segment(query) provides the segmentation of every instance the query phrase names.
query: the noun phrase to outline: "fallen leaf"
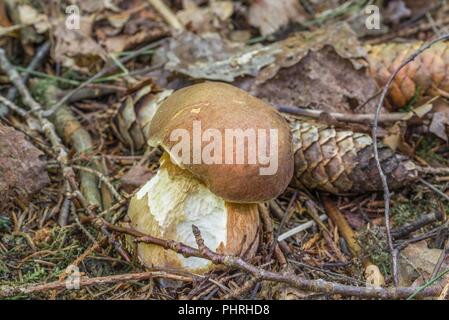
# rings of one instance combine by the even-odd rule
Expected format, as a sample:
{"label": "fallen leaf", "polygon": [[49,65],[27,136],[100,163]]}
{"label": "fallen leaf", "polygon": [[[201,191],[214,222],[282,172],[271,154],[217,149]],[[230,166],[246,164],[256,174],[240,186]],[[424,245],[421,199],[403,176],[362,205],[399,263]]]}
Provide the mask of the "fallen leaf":
{"label": "fallen leaf", "polygon": [[210,1],[209,5],[205,7],[199,7],[193,0],[183,0],[183,9],[177,12],[177,16],[180,22],[190,30],[200,34],[206,32],[221,31],[223,22],[227,21],[233,15],[233,5],[232,1],[220,1],[214,0]]}
{"label": "fallen leaf", "polygon": [[113,53],[121,52],[155,40],[167,34],[168,29],[157,14],[154,11],[147,1],[137,0],[132,0],[132,6],[128,3],[130,9],[112,13],[108,12],[101,15],[95,22],[94,30],[96,37],[101,45],[105,47],[107,52]]}
{"label": "fallen leaf", "polygon": [[[400,279],[403,285],[421,285],[430,280],[430,278],[442,252],[442,249],[434,249],[428,248],[426,241],[421,241],[416,243],[408,245],[405,249],[401,251],[400,268]],[[449,268],[449,264],[446,258],[441,269],[443,271]],[[449,273],[440,281],[445,284],[449,279]]]}
{"label": "fallen leaf", "polygon": [[384,137],[383,138],[382,142],[393,150],[395,151],[397,150],[402,138],[401,128],[399,123],[395,123],[392,127],[388,128],[388,132],[386,136]]}
{"label": "fallen leaf", "polygon": [[280,48],[279,53],[275,55],[275,62],[262,69],[256,78],[250,89],[251,93],[274,105],[284,105],[315,109],[331,112],[352,113],[369,113],[374,111],[376,106],[375,99],[368,99],[376,94],[378,87],[376,83],[367,73],[366,53],[359,43],[355,34],[347,24],[339,24],[319,29],[317,31],[296,33],[282,41],[271,45]]}
{"label": "fallen leaf", "polygon": [[29,5],[19,5],[18,10],[19,18],[22,24],[34,26],[34,27],[38,33],[43,33],[50,29],[50,24],[46,15],[40,13],[34,8]]}
{"label": "fallen leaf", "polygon": [[432,116],[432,118],[431,123],[429,127],[429,131],[434,134],[438,137],[446,142],[448,142],[448,136],[447,134],[449,126],[449,112],[435,112]]}
{"label": "fallen leaf", "polygon": [[165,65],[165,69],[183,74],[195,79],[201,79],[218,80],[231,82],[238,77],[245,75],[249,75],[256,76],[261,68],[275,62],[274,53],[279,52],[279,49],[274,47],[263,47],[259,45],[251,46],[245,46],[239,43],[232,43],[220,37],[220,35],[215,33],[207,33],[200,36],[189,32],[178,35],[171,39],[167,48],[158,51],[158,56],[162,57],[166,57],[167,61]]}
{"label": "fallen leaf", "polygon": [[291,22],[300,22],[306,19],[305,11],[297,0],[254,0],[250,7],[248,20],[251,25],[259,29],[261,34],[265,36],[273,33],[286,26]]}
{"label": "fallen leaf", "polygon": [[88,73],[99,68],[103,61],[106,61],[107,54],[103,48],[95,41],[91,37],[91,31],[93,20],[92,18],[85,17],[81,17],[80,30],[75,30],[67,29],[65,23],[59,23],[54,30],[54,35],[56,39],[56,43],[54,53],[54,58],[56,62],[61,63],[64,67],[71,68],[81,72]]}

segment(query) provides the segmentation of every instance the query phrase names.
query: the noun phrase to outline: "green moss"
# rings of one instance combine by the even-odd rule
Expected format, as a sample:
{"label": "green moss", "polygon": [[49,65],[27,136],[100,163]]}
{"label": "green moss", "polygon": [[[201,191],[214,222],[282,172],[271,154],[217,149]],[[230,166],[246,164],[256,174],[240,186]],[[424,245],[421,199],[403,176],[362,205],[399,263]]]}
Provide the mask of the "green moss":
{"label": "green moss", "polygon": [[435,162],[441,165],[447,165],[449,164],[449,160],[434,152],[433,149],[438,146],[439,141],[434,137],[430,136],[424,136],[419,143],[416,148],[416,153],[417,155],[430,163],[435,163]]}
{"label": "green moss", "polygon": [[11,223],[9,218],[5,216],[0,216],[0,232],[7,232],[9,231],[11,227]]}
{"label": "green moss", "polygon": [[386,237],[384,230],[380,227],[376,226],[372,226],[374,227],[368,228],[359,235],[358,239],[364,253],[364,256],[368,256],[374,264],[378,266],[382,274],[387,277],[392,274],[391,269],[391,261],[390,254]]}

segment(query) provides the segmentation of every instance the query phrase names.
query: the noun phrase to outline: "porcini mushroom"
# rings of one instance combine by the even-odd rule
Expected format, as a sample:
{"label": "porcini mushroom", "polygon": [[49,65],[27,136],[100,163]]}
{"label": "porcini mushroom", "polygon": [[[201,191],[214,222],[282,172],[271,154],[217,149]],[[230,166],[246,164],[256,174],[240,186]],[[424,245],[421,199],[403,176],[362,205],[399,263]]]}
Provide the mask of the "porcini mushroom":
{"label": "porcini mushroom", "polygon": [[[131,201],[128,212],[132,226],[139,231],[153,236],[179,241],[192,246],[196,246],[191,227],[195,224],[201,231],[206,245],[219,253],[252,256],[257,246],[259,219],[257,203],[275,198],[285,190],[293,175],[293,155],[289,126],[277,111],[258,99],[239,89],[227,84],[211,82],[205,82],[176,91],[157,109],[150,126],[150,146],[160,146],[165,150],[157,174],[138,191]],[[177,267],[196,272],[206,272],[212,267],[209,261],[197,258],[185,258],[180,255],[153,245],[139,244],[137,248],[139,258],[147,266]],[[187,143],[190,147],[180,148]]]}

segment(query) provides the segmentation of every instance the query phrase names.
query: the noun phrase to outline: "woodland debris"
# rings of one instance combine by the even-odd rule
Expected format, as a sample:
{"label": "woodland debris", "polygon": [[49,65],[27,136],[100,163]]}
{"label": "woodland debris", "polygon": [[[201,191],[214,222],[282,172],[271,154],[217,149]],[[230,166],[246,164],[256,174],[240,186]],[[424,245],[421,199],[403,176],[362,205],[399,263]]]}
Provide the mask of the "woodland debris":
{"label": "woodland debris", "polygon": [[160,104],[174,91],[170,90],[160,90],[155,84],[151,83],[147,84],[143,83],[141,88],[137,87],[127,94],[120,103],[112,123],[112,127],[116,135],[124,145],[131,149],[136,151],[145,147],[149,138],[149,129],[151,121]]}
{"label": "woodland debris", "polygon": [[323,198],[324,206],[328,215],[337,226],[339,231],[345,240],[351,252],[355,257],[362,258],[363,263],[365,270],[365,276],[366,282],[368,286],[370,285],[374,287],[380,287],[385,285],[385,281],[384,277],[380,271],[378,266],[374,264],[368,257],[364,258],[361,257],[362,253],[362,249],[360,245],[357,241],[356,235],[343,215],[338,208],[332,201],[329,197],[323,195],[322,198]]}
{"label": "woodland debris", "polygon": [[355,296],[363,298],[373,298],[394,299],[407,298],[413,294],[417,297],[423,297],[436,296],[440,294],[441,288],[438,286],[427,287],[417,292],[416,288],[408,287],[387,288],[359,287],[334,283],[320,279],[316,280],[307,279],[290,272],[282,273],[269,271],[246,262],[240,257],[225,255],[215,252],[208,248],[205,244],[200,231],[196,226],[192,226],[194,235],[198,249],[175,241],[170,241],[153,237],[132,229],[119,227],[108,224],[107,227],[116,232],[136,237],[135,242],[150,244],[154,244],[174,251],[186,257],[195,257],[208,259],[215,264],[222,264],[231,268],[235,268],[249,272],[259,279],[264,280],[287,284],[292,287],[307,291],[319,292],[329,294],[341,294],[347,296]]}
{"label": "woodland debris", "polygon": [[248,20],[249,24],[260,29],[261,34],[264,36],[271,34],[286,26],[291,22],[303,22],[306,18],[306,14],[300,3],[295,0],[258,0],[251,3],[248,14]]}
{"label": "woodland debris", "polygon": [[[437,96],[449,91],[449,44],[445,42],[434,43],[434,45],[423,52],[401,70],[395,78],[388,92],[388,99],[394,108],[398,108],[403,107],[413,99],[424,95],[431,96]],[[422,46],[423,42],[416,41],[407,43],[389,43],[376,45],[367,47],[369,58],[371,74],[382,87],[396,68],[408,57]]]}
{"label": "woodland debris", "polygon": [[[94,147],[92,139],[89,132],[84,128],[67,105],[62,105],[50,119],[54,123],[58,133],[66,143],[72,146],[79,155],[88,156],[94,152]],[[80,187],[82,192],[90,204],[98,206],[100,209],[102,206],[102,201],[100,192],[98,188],[98,179],[94,174],[83,171],[80,174]],[[45,105],[49,106],[55,103],[61,92],[58,88],[50,85],[46,88],[46,92],[44,94]],[[93,168],[99,169],[99,163],[93,164]]]}
{"label": "woodland debris", "polygon": [[246,75],[256,76],[260,69],[274,62],[273,54],[280,49],[269,46],[265,47],[258,45],[248,46],[244,46],[240,43],[233,43],[222,38],[216,33],[207,33],[199,36],[188,32],[177,35],[170,39],[168,48],[159,50],[158,55],[167,57],[167,62],[165,65],[165,69],[183,74],[195,79],[201,79],[218,80],[232,82],[238,77]]}
{"label": "woodland debris", "polygon": [[64,22],[59,23],[54,30],[55,42],[54,59],[65,67],[74,69],[81,72],[86,73],[99,69],[103,62],[107,60],[107,52],[91,37],[93,21],[85,18],[79,23],[83,28],[79,30],[68,29]]}
{"label": "woodland debris", "polygon": [[[305,187],[311,189],[315,188],[335,194],[361,193],[371,191],[382,190],[382,185],[375,162],[373,148],[373,140],[369,135],[348,130],[337,129],[321,123],[306,119],[293,120],[291,124],[293,136],[293,142],[295,154],[295,172],[296,182]],[[402,187],[418,178],[418,171],[416,165],[406,157],[396,153],[388,147],[379,144],[379,153],[382,166],[388,177],[389,185],[393,188]]]}
{"label": "woodland debris", "polygon": [[[431,276],[442,252],[442,250],[429,248],[426,241],[422,241],[413,244],[409,244],[406,248],[401,251],[400,258],[400,275],[401,285],[409,285],[418,286],[423,284],[431,279]],[[449,270],[449,263],[446,259],[441,270],[444,271]],[[440,282],[444,284],[449,280],[449,274],[446,274]]]}
{"label": "woodland debris", "polygon": [[208,32],[223,32],[229,23],[229,18],[233,15],[234,10],[232,1],[211,0],[206,7],[199,7],[194,0],[183,0],[183,9],[177,12],[176,15],[181,23],[182,23],[187,30],[200,34]]}
{"label": "woodland debris", "polygon": [[46,168],[46,161],[44,161],[44,153],[38,149],[26,139],[24,134],[10,127],[0,123],[0,210],[4,209],[13,198],[16,197],[27,199],[33,194],[39,191],[50,183]]}
{"label": "woodland debris", "polygon": [[108,53],[120,53],[124,51],[133,49],[141,45],[149,43],[162,37],[167,35],[169,31],[167,27],[151,6],[144,0],[139,1],[133,1],[137,4],[128,9],[115,12],[106,11],[99,15],[95,20],[94,27],[92,31],[99,43],[105,48]]}

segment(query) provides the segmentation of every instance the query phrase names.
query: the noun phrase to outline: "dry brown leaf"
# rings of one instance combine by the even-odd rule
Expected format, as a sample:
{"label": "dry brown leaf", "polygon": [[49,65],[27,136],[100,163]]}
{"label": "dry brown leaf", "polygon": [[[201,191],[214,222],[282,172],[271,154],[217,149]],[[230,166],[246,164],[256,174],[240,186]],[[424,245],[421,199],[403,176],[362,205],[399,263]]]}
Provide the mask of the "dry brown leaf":
{"label": "dry brown leaf", "polygon": [[[430,280],[430,278],[442,252],[442,249],[429,249],[426,241],[421,241],[416,243],[408,245],[401,253],[401,259],[400,263],[401,267],[400,278],[402,285],[421,285]],[[443,271],[449,268],[449,264],[446,258],[440,271]],[[449,274],[446,274],[441,281],[445,284],[448,279],[449,281]]]}
{"label": "dry brown leaf", "polygon": [[383,138],[382,142],[393,150],[396,151],[398,148],[401,142],[402,136],[401,129],[399,121],[398,123],[395,123],[392,127],[388,128],[388,132],[386,136],[384,137]]}
{"label": "dry brown leaf", "polygon": [[81,72],[88,73],[99,68],[101,63],[106,60],[107,54],[103,48],[95,41],[91,37],[91,31],[93,20],[93,18],[81,17],[80,30],[73,30],[67,29],[65,23],[59,23],[54,30],[54,35],[56,39],[56,44],[54,54],[55,61],[62,64],[64,67],[71,68]]}
{"label": "dry brown leaf", "polygon": [[434,134],[438,137],[446,142],[448,142],[448,136],[447,134],[449,126],[449,112],[435,112],[432,116],[432,120],[430,125],[429,127],[429,131]]}
{"label": "dry brown leaf", "polygon": [[376,94],[378,87],[374,80],[367,73],[366,53],[360,45],[354,32],[345,24],[338,24],[328,28],[322,28],[314,32],[296,33],[283,41],[272,45],[280,47],[280,53],[276,54],[276,61],[265,68],[259,73],[251,89],[252,93],[272,104],[303,107],[331,112],[352,113],[369,113],[374,111],[376,106],[375,99],[368,99]]}
{"label": "dry brown leaf", "polygon": [[225,40],[215,33],[206,33],[201,36],[188,32],[177,35],[171,39],[169,44],[168,49],[159,50],[158,57],[166,57],[168,60],[165,66],[167,70],[181,73],[195,79],[199,79],[220,80],[230,82],[241,76],[246,75],[256,76],[261,68],[268,65],[274,61],[274,52],[278,52],[279,48],[263,47],[258,45],[245,47],[243,44],[233,43]]}
{"label": "dry brown leaf", "polygon": [[221,31],[222,23],[228,20],[233,15],[233,5],[232,1],[222,1],[212,0],[207,7],[199,7],[193,0],[183,0],[183,9],[177,12],[177,16],[180,22],[190,30],[200,34],[206,32]]}
{"label": "dry brown leaf", "polygon": [[96,20],[94,31],[96,36],[100,44],[104,46],[108,52],[122,52],[126,50],[131,49],[137,46],[157,39],[166,34],[169,31],[160,18],[146,1],[136,0],[132,0],[132,6],[129,7],[130,9],[115,13],[103,13],[101,17]]}
{"label": "dry brown leaf", "polygon": [[259,29],[262,35],[269,35],[288,25],[289,22],[300,22],[305,20],[306,16],[303,8],[297,0],[254,0],[250,6],[248,19],[250,24],[251,25]]}

